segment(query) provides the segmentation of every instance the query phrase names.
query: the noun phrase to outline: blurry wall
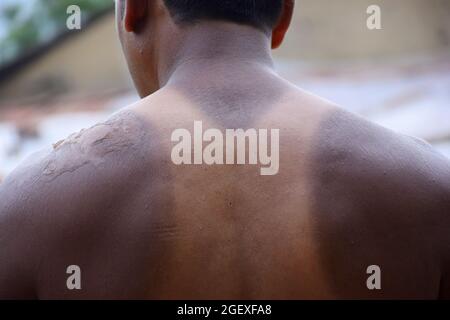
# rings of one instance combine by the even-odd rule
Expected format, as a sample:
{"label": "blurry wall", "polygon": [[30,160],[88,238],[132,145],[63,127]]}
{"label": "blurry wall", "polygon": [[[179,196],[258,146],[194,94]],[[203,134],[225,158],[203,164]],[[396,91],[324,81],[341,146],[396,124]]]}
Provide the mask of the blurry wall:
{"label": "blurry wall", "polygon": [[[425,55],[447,49],[450,43],[450,0],[297,0],[295,14],[292,27],[283,46],[273,54],[279,59],[293,59],[307,62],[327,60],[331,61],[367,59],[383,59],[401,56]],[[75,93],[88,94],[114,89],[131,88],[131,83],[117,38],[114,20],[114,13],[111,11],[85,30],[73,32],[80,33],[71,37],[19,71],[9,75],[7,80],[0,83],[0,106],[4,100],[36,99],[36,95],[54,96],[60,93]],[[367,16],[367,7],[375,3],[381,7],[382,30],[368,30],[366,24]]]}
{"label": "blurry wall", "polygon": [[[426,54],[446,49],[450,43],[450,0],[296,0],[296,9],[292,27],[283,46],[275,55],[283,58],[321,60],[344,59],[381,59],[404,55]],[[372,4],[379,5],[381,9],[382,30],[368,30],[366,26],[367,15],[366,10]]]}
{"label": "blurry wall", "polygon": [[71,36],[55,47],[50,49],[46,54],[20,69],[20,71],[10,76],[7,80],[0,84],[0,100],[18,99],[40,95],[72,92],[87,94],[110,90],[130,87],[130,82],[121,49],[116,34],[113,11],[97,20],[85,30],[77,31],[68,31],[80,33]]}

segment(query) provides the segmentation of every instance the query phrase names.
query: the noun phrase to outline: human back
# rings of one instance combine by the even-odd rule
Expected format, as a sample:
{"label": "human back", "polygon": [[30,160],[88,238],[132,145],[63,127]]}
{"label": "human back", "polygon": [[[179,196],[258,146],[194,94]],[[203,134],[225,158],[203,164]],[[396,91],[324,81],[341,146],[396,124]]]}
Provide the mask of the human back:
{"label": "human back", "polygon": [[[186,16],[186,1],[124,1],[118,1],[118,30],[133,79],[142,100],[120,112],[107,121],[56,143],[51,150],[22,165],[0,188],[0,244],[3,248],[0,272],[0,296],[51,298],[180,298],[184,299],[369,298],[434,298],[448,295],[449,163],[427,145],[370,123],[292,85],[276,75],[269,49],[279,47],[289,25],[293,2],[264,0],[278,14],[259,15],[263,7],[241,10],[224,2],[214,1],[220,9],[205,17],[202,9]],[[66,268],[74,264],[82,269],[82,290],[68,290]],[[368,270],[376,266],[381,273],[381,286],[370,287]],[[191,0],[203,8],[206,2]]]}
{"label": "human back", "polygon": [[[441,260],[429,253],[430,246],[445,254],[445,245],[432,236],[424,241],[423,234],[435,234],[441,223],[448,221],[448,161],[423,143],[380,127],[348,113],[330,103],[296,88],[270,73],[259,74],[257,83],[245,85],[245,81],[225,81],[200,99],[195,93],[176,86],[164,89],[137,108],[137,112],[162,129],[158,135],[166,140],[166,158],[177,143],[168,139],[176,129],[184,128],[191,132],[194,140],[195,122],[202,121],[202,134],[212,128],[224,132],[228,129],[279,129],[279,169],[275,175],[261,175],[261,164],[249,165],[247,149],[246,164],[194,164],[194,153],[190,164],[169,163],[175,201],[175,224],[180,223],[188,236],[176,246],[181,251],[167,250],[178,256],[171,276],[158,278],[173,280],[165,282],[167,290],[161,297],[226,298],[436,298],[439,294]],[[367,288],[367,270],[371,265],[384,266],[386,281],[381,292]],[[262,98],[258,104],[246,103],[255,93]],[[173,115],[166,107],[173,104],[177,106],[177,114]],[[426,186],[426,192],[416,189],[417,184]],[[163,273],[170,273],[170,258]],[[202,140],[202,151],[207,149],[208,142]],[[245,74],[252,78],[251,68]],[[191,85],[203,91],[194,81]],[[267,88],[277,88],[276,93]],[[430,268],[437,271],[428,274]],[[409,265],[406,272],[402,266]]]}

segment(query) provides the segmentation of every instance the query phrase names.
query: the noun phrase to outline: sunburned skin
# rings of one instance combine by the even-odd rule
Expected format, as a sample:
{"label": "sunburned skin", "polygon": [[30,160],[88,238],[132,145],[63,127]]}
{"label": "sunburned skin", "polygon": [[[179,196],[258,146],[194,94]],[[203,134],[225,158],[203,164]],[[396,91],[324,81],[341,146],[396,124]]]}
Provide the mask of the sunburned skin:
{"label": "sunburned skin", "polygon": [[[106,122],[97,125],[87,130],[81,130],[79,133],[73,134],[66,139],[58,142],[52,146],[54,150],[50,155],[46,166],[43,173],[44,178],[50,181],[57,178],[64,173],[73,172],[82,167],[89,164],[97,166],[104,162],[107,154],[112,153],[126,149],[132,146],[139,137],[136,134],[135,122],[132,127],[124,121],[124,115],[112,118]],[[70,159],[61,157],[61,154],[69,154],[77,155]]]}
{"label": "sunburned skin", "polygon": [[[151,8],[161,10],[146,23],[146,32],[139,33],[131,27],[137,15],[129,14],[126,31],[120,26],[119,32],[136,85],[143,99],[113,116],[110,120],[74,135],[26,161],[0,185],[0,298],[79,299],[309,299],[450,298],[450,162],[426,144],[371,123],[296,87],[279,77],[274,70],[267,35],[254,28],[223,22],[203,22],[191,28],[178,29],[160,6]],[[261,128],[279,130],[279,169],[276,175],[263,176],[256,165],[176,165],[171,158],[173,130],[192,127],[195,121],[202,121],[203,129],[215,128],[219,130]],[[80,289],[67,287],[67,268],[74,265],[81,269]],[[375,289],[367,286],[370,266],[380,267],[381,286]],[[154,49],[150,44],[165,38],[167,43]],[[273,42],[280,40],[274,32]]]}

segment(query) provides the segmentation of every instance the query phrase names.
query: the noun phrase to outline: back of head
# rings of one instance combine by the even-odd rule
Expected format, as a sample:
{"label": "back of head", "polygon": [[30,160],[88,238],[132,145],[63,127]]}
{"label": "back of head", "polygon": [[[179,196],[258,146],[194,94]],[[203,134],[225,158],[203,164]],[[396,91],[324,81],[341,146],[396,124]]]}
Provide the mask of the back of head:
{"label": "back of head", "polygon": [[164,1],[174,20],[178,23],[195,23],[201,20],[216,20],[229,21],[237,23],[250,25],[267,31],[271,30],[276,24],[282,12],[283,6],[283,0],[164,0]]}
{"label": "back of head", "polygon": [[[119,35],[133,80],[141,97],[145,97],[163,87],[173,73],[172,68],[177,65],[176,60],[189,59],[181,56],[187,53],[193,55],[205,55],[199,52],[204,48],[208,49],[212,47],[211,43],[218,40],[218,35],[221,35],[220,41],[223,51],[234,56],[242,56],[249,52],[264,52],[257,57],[265,54],[270,55],[268,43],[274,49],[280,46],[291,21],[294,4],[294,0],[117,0],[118,19],[117,19]],[[248,49],[251,42],[254,49]]]}

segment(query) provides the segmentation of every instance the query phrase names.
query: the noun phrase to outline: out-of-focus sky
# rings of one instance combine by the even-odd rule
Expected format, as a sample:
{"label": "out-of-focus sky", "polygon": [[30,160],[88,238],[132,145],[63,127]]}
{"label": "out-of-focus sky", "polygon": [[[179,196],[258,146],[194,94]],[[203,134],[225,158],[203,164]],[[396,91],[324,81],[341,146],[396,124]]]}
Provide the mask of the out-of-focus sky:
{"label": "out-of-focus sky", "polygon": [[[0,3],[0,12],[6,7],[12,4],[16,4],[27,3],[27,5],[25,5],[21,6],[22,10],[21,15],[26,16],[31,12],[29,12],[32,8],[34,4],[35,0],[2,0]],[[9,30],[9,26],[0,16],[0,39],[4,37],[7,33]]]}
{"label": "out-of-focus sky", "polygon": [[1,0],[0,11],[0,65],[10,62],[17,57],[42,44],[47,43],[66,30],[67,8],[74,4],[79,5],[83,13],[82,18],[84,21],[89,20],[91,16],[104,10],[111,9],[113,4],[113,0],[19,0]]}

